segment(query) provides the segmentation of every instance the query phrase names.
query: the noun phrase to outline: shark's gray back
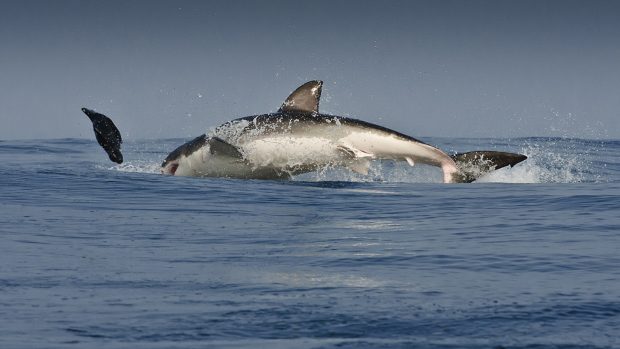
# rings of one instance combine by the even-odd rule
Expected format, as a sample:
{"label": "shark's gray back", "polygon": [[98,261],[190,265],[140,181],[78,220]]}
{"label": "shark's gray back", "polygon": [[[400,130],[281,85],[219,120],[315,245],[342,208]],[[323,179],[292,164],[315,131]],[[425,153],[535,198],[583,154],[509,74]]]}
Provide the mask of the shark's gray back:
{"label": "shark's gray back", "polygon": [[[382,126],[356,119],[340,116],[325,114],[276,112],[278,113],[255,115],[235,119],[220,126],[214,131],[214,135],[222,136],[229,139],[237,137],[260,136],[268,136],[274,134],[281,134],[285,133],[294,134],[307,134],[328,133],[336,127],[342,127],[364,131],[369,131],[383,133],[397,137],[406,140],[426,144],[427,143],[407,135]],[[232,137],[229,133],[235,133]]]}

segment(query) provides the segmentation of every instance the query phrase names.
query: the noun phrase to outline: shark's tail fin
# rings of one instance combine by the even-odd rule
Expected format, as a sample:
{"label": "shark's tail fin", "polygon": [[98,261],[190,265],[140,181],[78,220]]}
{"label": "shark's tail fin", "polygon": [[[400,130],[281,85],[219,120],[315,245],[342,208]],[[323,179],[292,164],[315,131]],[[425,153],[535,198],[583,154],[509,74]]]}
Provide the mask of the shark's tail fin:
{"label": "shark's tail fin", "polygon": [[452,182],[459,183],[469,183],[490,172],[507,166],[511,167],[527,159],[527,156],[521,154],[493,151],[471,151],[473,152],[460,153],[450,156],[457,165],[459,171],[453,174]]}

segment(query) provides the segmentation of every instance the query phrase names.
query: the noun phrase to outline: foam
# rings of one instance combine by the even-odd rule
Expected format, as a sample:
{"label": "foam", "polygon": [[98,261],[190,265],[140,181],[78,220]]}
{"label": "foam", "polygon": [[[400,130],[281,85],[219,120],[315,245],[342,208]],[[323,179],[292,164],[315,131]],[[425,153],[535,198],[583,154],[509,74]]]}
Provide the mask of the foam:
{"label": "foam", "polygon": [[156,173],[159,174],[161,166],[160,163],[150,161],[142,160],[131,160],[133,161],[128,161],[121,164],[106,168],[110,170],[122,172],[137,173],[147,173],[152,174]]}
{"label": "foam", "polygon": [[523,183],[576,183],[590,181],[596,181],[596,178],[588,178],[587,171],[590,165],[587,159],[587,154],[583,154],[570,147],[565,147],[561,150],[555,147],[565,145],[566,144],[549,143],[544,145],[536,144],[530,144],[521,149],[521,153],[527,155],[528,159],[512,168],[505,168],[489,173],[481,178],[476,182]]}

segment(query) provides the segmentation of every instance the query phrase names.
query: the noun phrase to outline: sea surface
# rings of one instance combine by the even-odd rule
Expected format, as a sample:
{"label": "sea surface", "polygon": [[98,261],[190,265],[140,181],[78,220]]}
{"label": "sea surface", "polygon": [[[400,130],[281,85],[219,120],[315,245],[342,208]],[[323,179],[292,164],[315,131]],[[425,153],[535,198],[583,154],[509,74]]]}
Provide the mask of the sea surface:
{"label": "sea surface", "polygon": [[536,348],[620,348],[620,141],[555,138],[476,139],[424,138],[447,151],[499,150],[523,152],[530,158],[512,169],[502,169],[472,184],[443,184],[438,169],[383,161],[374,164],[368,177],[333,167],[284,181],[187,178],[161,176],[158,167],[167,153],[186,140],[170,139],[125,142],[123,149],[126,162],[120,166],[109,162],[103,150],[91,139],[0,141],[0,348]]}

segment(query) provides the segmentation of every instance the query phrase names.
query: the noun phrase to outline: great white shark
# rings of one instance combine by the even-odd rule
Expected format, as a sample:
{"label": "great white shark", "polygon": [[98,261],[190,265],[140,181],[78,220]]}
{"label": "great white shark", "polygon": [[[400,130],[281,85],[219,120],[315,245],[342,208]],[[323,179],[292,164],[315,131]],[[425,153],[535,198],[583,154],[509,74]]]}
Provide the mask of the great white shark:
{"label": "great white shark", "polygon": [[204,134],[178,147],[167,156],[161,167],[162,174],[181,176],[222,177],[257,179],[283,179],[329,166],[341,166],[367,176],[371,160],[387,159],[406,162],[412,166],[417,163],[439,167],[442,171],[444,183],[471,182],[492,170],[514,165],[526,159],[526,155],[494,151],[479,151],[450,155],[435,147],[405,134],[371,123],[351,118],[319,113],[319,105],[323,81],[309,81],[292,92],[277,112],[243,117],[222,124],[208,134]]}

